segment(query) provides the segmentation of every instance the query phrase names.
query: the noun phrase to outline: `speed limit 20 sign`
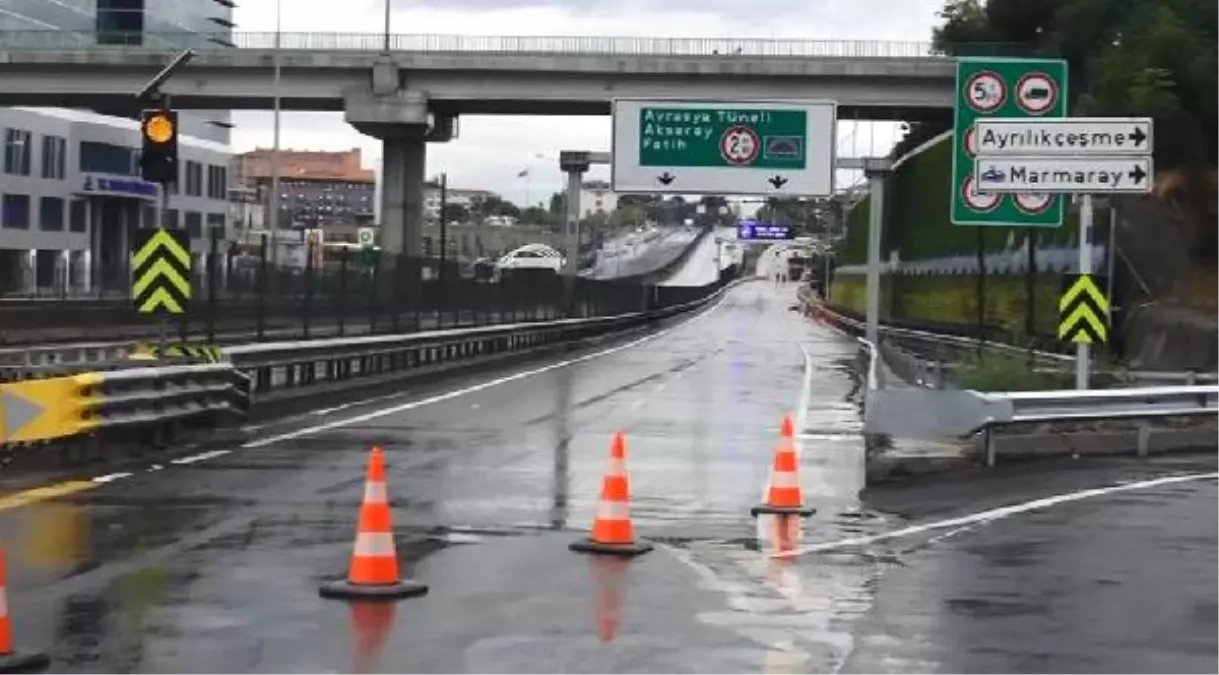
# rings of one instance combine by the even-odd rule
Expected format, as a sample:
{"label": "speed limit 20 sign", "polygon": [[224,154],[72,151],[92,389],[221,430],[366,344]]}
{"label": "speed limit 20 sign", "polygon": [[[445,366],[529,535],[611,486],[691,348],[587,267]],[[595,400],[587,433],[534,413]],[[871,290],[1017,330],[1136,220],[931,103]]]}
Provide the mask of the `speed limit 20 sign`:
{"label": "speed limit 20 sign", "polygon": [[954,225],[966,226],[1031,227],[1055,228],[1063,224],[1064,200],[1060,195],[1026,194],[982,194],[977,191],[978,178],[973,175],[974,161],[979,145],[973,126],[978,119],[1064,117],[1067,110],[1067,64],[1063,60],[1031,59],[959,58],[957,62],[955,115],[953,149],[951,220]]}

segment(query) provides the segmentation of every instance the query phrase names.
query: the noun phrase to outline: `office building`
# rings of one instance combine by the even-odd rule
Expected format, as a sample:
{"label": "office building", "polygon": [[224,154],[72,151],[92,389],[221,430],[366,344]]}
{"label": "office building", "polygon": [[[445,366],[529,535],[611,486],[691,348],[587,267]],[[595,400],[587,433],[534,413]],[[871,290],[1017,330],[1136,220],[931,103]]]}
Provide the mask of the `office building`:
{"label": "office building", "polygon": [[[91,292],[101,288],[118,293],[127,292],[131,242],[134,230],[158,225],[162,187],[139,178],[138,158],[141,138],[137,121],[61,109],[0,108],[0,141],[4,142],[0,171],[0,293],[30,293],[49,289]],[[179,144],[180,182],[170,188],[163,224],[188,230],[192,249],[201,261],[211,245],[206,236],[216,230],[229,240],[235,235],[228,223],[228,165],[231,155],[225,145],[182,135]]]}
{"label": "office building", "polygon": [[617,195],[613,192],[610,184],[605,181],[594,180],[582,183],[580,197],[581,217],[586,218],[596,213],[609,214],[616,210],[618,200]]}
{"label": "office building", "polygon": [[[234,2],[230,0],[0,0],[0,49],[6,40],[19,45],[23,39],[41,45],[62,43],[65,47],[95,44],[163,45],[181,47],[231,45]],[[230,143],[231,115],[229,111],[181,111],[180,120],[184,134],[226,145]]]}
{"label": "office building", "polygon": [[[374,171],[363,168],[360,149],[354,147],[351,151],[333,152],[280,150],[280,229],[312,229],[353,231],[353,227],[373,225],[375,220],[376,181]],[[268,197],[273,177],[273,150],[260,148],[234,157],[234,173],[238,185],[255,188]]]}

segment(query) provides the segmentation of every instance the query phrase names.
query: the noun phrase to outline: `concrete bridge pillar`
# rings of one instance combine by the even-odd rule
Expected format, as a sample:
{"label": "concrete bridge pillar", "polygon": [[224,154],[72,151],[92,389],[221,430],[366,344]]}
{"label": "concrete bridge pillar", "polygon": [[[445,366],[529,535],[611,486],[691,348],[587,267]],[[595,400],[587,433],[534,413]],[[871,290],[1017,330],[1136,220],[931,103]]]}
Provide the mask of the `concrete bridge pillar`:
{"label": "concrete bridge pillar", "polygon": [[567,175],[566,208],[565,247],[568,251],[564,273],[573,278],[578,275],[578,259],[580,239],[580,200],[583,175],[589,170],[592,160],[589,152],[577,151],[561,151],[560,156],[560,168]]}
{"label": "concrete bridge pillar", "polygon": [[386,252],[403,253],[416,258],[422,254],[422,233],[425,220],[424,185],[426,178],[426,148],[428,142],[447,142],[455,136],[456,120],[451,116],[437,116],[428,112],[428,97],[422,92],[400,89],[400,74],[395,63],[384,61],[374,65],[371,90],[350,92],[345,95],[345,120],[362,133],[381,139],[384,145],[381,202],[381,246]]}

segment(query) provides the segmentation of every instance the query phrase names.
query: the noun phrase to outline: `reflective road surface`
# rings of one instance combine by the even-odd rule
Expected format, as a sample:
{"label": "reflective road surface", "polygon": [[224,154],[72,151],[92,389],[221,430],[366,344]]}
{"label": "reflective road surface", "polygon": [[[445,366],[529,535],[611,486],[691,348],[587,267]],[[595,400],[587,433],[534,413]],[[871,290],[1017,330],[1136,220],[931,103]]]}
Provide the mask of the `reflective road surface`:
{"label": "reflective road surface", "polygon": [[[47,649],[56,672],[663,672],[1156,671],[1216,672],[1216,490],[1213,478],[1105,494],[949,529],[935,525],[943,519],[1047,495],[1165,474],[1214,471],[1214,459],[1110,463],[1103,472],[996,475],[984,483],[862,492],[863,461],[853,343],[791,312],[795,288],[753,281],[736,287],[714,308],[659,335],[623,339],[509,370],[492,371],[363,403],[345,403],[253,430],[248,447],[182,449],[170,459],[42,494],[75,491],[56,499],[0,501],[0,531],[9,559],[9,606],[20,647]],[[384,606],[319,599],[318,583],[345,574],[369,450],[375,443],[385,449],[399,554],[408,573],[430,585],[430,595]],[[601,559],[566,549],[591,523],[611,435],[625,431],[636,529],[657,543],[656,550],[634,560]],[[762,496],[782,414],[796,416],[803,487],[816,512],[797,534],[748,514]],[[824,547],[789,559],[767,555],[776,541]],[[887,539],[882,535],[914,525],[929,527]]]}

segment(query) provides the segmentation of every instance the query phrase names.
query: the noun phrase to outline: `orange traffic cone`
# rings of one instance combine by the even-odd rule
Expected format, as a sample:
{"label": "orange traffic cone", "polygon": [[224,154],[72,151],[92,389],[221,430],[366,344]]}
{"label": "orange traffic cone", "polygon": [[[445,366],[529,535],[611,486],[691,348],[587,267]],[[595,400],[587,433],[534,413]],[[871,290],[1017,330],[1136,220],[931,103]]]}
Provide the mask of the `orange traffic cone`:
{"label": "orange traffic cone", "polygon": [[794,515],[807,516],[813,514],[816,510],[803,506],[802,491],[800,485],[798,469],[798,459],[795,452],[793,424],[790,415],[785,415],[781,427],[781,437],[774,459],[766,503],[751,508],[751,514],[755,516],[762,514]]}
{"label": "orange traffic cone", "polygon": [[654,547],[651,543],[635,537],[629,509],[629,483],[625,466],[625,437],[619,432],[614,435],[611,451],[610,465],[604,477],[602,490],[590,537],[571,543],[569,549],[579,552],[633,556],[648,552]]}
{"label": "orange traffic cone", "polygon": [[15,650],[13,646],[12,629],[11,622],[8,611],[7,592],[7,576],[6,563],[3,549],[0,549],[0,672],[28,672],[41,670],[49,666],[49,658],[45,653],[37,652],[23,652]]}
{"label": "orange traffic cone", "polygon": [[368,466],[364,498],[360,509],[357,533],[347,579],[327,583],[319,588],[319,595],[328,598],[373,599],[390,600],[422,595],[429,591],[426,585],[415,581],[400,579],[385,479],[384,455],[380,447],[373,447]]}

